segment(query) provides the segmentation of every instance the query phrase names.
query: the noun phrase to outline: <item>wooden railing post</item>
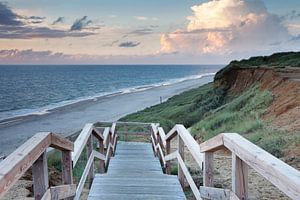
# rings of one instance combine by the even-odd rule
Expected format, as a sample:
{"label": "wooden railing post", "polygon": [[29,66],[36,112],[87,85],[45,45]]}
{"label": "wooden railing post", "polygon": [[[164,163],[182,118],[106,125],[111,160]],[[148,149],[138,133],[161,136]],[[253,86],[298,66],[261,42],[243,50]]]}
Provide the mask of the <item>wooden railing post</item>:
{"label": "wooden railing post", "polygon": [[207,187],[213,187],[213,152],[205,152],[204,154],[204,158],[203,175],[203,185]]}
{"label": "wooden railing post", "polygon": [[36,200],[40,200],[43,196],[44,194],[47,190],[49,186],[48,174],[47,155],[46,150],[34,163],[32,167],[33,183],[34,193],[34,197]]}
{"label": "wooden railing post", "polygon": [[[92,136],[91,134],[87,142],[86,147],[87,159],[88,161],[92,153],[93,149],[93,143]],[[94,162],[92,162],[88,175],[88,176],[87,180],[88,178],[89,187],[90,187],[93,181],[94,175]]]}
{"label": "wooden railing post", "polygon": [[[105,173],[105,161],[100,159],[99,162],[99,172],[101,173]],[[99,152],[104,155],[105,154],[104,151],[104,145],[103,140],[99,140]]]}
{"label": "wooden railing post", "polygon": [[[170,140],[166,140],[166,155],[169,155],[171,152],[171,141]],[[166,161],[166,172],[167,174],[171,174],[171,161]]]}
{"label": "wooden railing post", "polygon": [[248,168],[247,164],[243,161],[236,155],[233,152],[232,154],[232,191],[242,200],[244,200],[248,199]]}
{"label": "wooden railing post", "polygon": [[[178,152],[184,162],[184,142],[180,136],[178,134]],[[184,187],[184,180],[185,182],[184,174],[181,167],[179,163],[178,164],[178,178],[180,183],[182,187],[183,189]]]}
{"label": "wooden railing post", "polygon": [[[62,153],[62,184],[66,185],[73,184],[72,162],[71,151],[63,150]],[[64,200],[72,200],[73,198],[71,197],[66,199]]]}

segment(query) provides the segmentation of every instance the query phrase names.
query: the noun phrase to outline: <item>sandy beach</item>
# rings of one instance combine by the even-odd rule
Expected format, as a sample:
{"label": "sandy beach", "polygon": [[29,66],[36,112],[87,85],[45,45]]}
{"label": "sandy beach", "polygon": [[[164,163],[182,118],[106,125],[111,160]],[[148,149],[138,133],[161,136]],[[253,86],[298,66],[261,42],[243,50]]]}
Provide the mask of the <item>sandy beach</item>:
{"label": "sandy beach", "polygon": [[0,122],[0,156],[7,155],[10,153],[37,132],[41,132],[48,131],[67,136],[81,129],[85,124],[89,122],[93,123],[99,121],[115,121],[126,115],[153,105],[160,103],[160,96],[164,101],[175,95],[192,88],[198,87],[213,80],[213,76],[207,76],[200,79],[195,79],[169,85],[157,87],[142,91],[130,93],[112,95],[84,101],[70,105],[55,109],[48,113],[43,115],[34,115],[16,118],[9,121]]}

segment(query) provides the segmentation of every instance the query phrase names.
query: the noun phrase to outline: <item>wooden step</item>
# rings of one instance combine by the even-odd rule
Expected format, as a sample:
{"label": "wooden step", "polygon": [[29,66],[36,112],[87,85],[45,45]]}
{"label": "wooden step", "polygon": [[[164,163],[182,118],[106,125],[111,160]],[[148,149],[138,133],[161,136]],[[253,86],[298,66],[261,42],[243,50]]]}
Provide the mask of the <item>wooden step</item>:
{"label": "wooden step", "polygon": [[159,160],[154,156],[151,144],[147,143],[119,142],[117,146],[115,155],[111,160],[106,174],[96,174],[88,197],[89,200],[110,199],[114,200],[129,199],[176,199],[186,199],[183,191],[179,183],[177,176],[172,176],[163,174]]}

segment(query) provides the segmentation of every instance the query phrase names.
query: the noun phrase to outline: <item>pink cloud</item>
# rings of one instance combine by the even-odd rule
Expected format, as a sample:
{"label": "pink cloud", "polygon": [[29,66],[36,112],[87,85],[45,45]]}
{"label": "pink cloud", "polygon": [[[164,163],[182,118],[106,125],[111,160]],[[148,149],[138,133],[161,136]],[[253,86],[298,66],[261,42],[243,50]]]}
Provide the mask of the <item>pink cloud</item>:
{"label": "pink cloud", "polygon": [[[193,54],[207,54],[228,55],[235,52],[246,51],[251,51],[255,52],[258,48],[261,51],[272,50],[271,44],[280,41],[288,41],[291,37],[291,35],[278,16],[269,13],[264,4],[261,0],[212,0],[192,7],[193,15],[186,18],[189,22],[185,30],[181,29],[176,31],[164,34],[161,37],[161,48],[160,52],[165,53],[175,52]],[[291,47],[296,47],[292,45]]]}

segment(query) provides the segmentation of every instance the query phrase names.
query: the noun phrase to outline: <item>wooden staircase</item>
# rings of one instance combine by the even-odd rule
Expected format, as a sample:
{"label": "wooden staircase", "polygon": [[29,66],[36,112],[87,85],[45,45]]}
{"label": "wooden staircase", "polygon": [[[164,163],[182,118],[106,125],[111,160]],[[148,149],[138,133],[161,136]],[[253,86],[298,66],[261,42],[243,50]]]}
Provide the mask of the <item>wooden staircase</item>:
{"label": "wooden staircase", "polygon": [[88,199],[91,200],[112,199],[110,200],[143,199],[186,199],[184,193],[178,180],[177,176],[167,175],[163,173],[159,160],[154,156],[151,144],[150,143],[130,142],[119,142],[116,151],[115,155],[111,160],[106,174],[96,174],[91,187]]}
{"label": "wooden staircase", "polygon": [[[38,133],[28,140],[0,163],[0,199],[23,176],[26,171],[31,170],[33,175],[33,181],[34,199],[39,200],[56,200],[60,199],[75,200],[82,199],[81,194],[85,186],[90,187],[88,199],[92,200],[105,199],[119,200],[124,199],[186,199],[182,188],[188,184],[196,200],[244,200],[249,199],[248,178],[249,166],[293,200],[300,200],[300,172],[267,152],[236,133],[222,133],[200,144],[196,141],[183,125],[176,125],[167,133],[156,123],[124,122],[104,123],[86,124],[74,142],[50,132]],[[232,188],[214,188],[214,152],[224,148],[232,153]],[[62,184],[57,186],[49,186],[49,180],[47,156],[49,146],[61,152]],[[201,170],[203,175],[203,185],[197,186],[185,162],[185,153],[190,154]],[[135,129],[139,135],[147,135],[149,143],[138,143],[117,141],[134,133]],[[82,159],[87,161],[79,181],[74,184],[73,170]],[[177,160],[178,176],[171,176],[172,160]],[[172,140],[177,138],[176,148],[171,148]],[[134,128],[129,126],[140,126]]]}

